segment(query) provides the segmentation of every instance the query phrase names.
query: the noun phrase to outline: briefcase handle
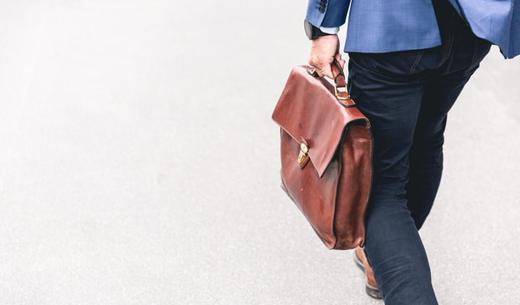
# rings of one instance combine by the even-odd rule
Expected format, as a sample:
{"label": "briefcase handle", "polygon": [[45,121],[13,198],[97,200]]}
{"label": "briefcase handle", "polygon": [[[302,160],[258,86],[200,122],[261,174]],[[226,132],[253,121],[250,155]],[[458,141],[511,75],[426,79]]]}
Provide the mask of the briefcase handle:
{"label": "briefcase handle", "polygon": [[[335,75],[334,80],[333,78],[334,84],[335,96],[344,106],[349,107],[355,106],[355,102],[351,98],[349,93],[348,93],[345,74],[339,62],[335,58],[331,66],[333,75]],[[313,67],[309,67],[307,70],[309,74],[315,77],[319,77],[319,75]]]}
{"label": "briefcase handle", "polygon": [[339,62],[335,59],[334,60],[332,64],[332,71],[333,75],[336,75],[334,79],[335,85],[335,94],[337,98],[345,103],[345,101],[349,101],[353,104],[354,104],[348,92],[347,87],[344,71]]}

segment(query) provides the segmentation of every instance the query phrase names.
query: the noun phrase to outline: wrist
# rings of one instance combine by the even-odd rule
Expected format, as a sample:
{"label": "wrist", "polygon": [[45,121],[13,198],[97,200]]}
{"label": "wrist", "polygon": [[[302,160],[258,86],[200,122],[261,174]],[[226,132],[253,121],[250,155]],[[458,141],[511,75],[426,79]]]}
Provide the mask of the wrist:
{"label": "wrist", "polygon": [[305,32],[309,40],[315,40],[322,36],[335,35],[339,29],[338,28],[318,27],[317,27],[312,24],[307,20],[304,20],[304,26]]}

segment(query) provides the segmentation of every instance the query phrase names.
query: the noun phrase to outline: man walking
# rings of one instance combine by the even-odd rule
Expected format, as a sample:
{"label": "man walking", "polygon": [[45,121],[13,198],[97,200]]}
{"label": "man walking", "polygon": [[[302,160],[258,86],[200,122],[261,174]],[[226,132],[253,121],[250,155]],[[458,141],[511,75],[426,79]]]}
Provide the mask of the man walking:
{"label": "man walking", "polygon": [[348,72],[348,88],[359,109],[371,120],[374,139],[373,183],[366,215],[366,236],[364,248],[355,249],[355,258],[367,274],[366,291],[375,298],[384,298],[385,304],[395,305],[438,304],[431,282],[431,275],[427,256],[418,232],[430,212],[440,183],[443,166],[443,145],[448,113],[464,87],[489,51],[492,44],[498,45],[505,58],[512,58],[520,53],[520,9],[515,7],[511,1],[469,0],[309,0],[305,25],[306,32],[312,44],[309,62],[320,75],[333,77],[331,65],[335,59],[343,66],[345,62],[339,53],[339,41],[336,34],[345,21],[350,4],[347,38],[344,51],[349,53]]}

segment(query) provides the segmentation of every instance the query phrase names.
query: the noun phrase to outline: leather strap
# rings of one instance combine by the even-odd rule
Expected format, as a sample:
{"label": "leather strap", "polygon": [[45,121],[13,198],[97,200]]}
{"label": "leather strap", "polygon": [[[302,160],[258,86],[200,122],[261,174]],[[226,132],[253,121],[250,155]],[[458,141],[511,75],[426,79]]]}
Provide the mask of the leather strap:
{"label": "leather strap", "polygon": [[338,61],[335,58],[331,66],[332,70],[333,76],[335,75],[334,79],[335,85],[335,94],[338,99],[344,106],[349,107],[355,106],[355,102],[351,98],[349,93],[348,93],[345,74],[343,69]]}
{"label": "leather strap", "polygon": [[331,66],[333,77],[335,74],[334,80],[336,87],[346,87],[346,80],[345,76],[344,71],[339,62],[335,59],[334,60]]}

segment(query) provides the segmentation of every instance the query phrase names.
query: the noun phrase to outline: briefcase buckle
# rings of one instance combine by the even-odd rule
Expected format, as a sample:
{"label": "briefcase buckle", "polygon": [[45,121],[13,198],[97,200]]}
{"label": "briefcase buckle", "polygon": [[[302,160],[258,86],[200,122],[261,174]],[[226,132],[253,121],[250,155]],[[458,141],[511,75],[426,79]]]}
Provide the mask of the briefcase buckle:
{"label": "briefcase buckle", "polygon": [[297,162],[299,164],[300,168],[303,168],[306,164],[307,163],[309,158],[308,153],[308,147],[305,143],[301,143],[300,146],[300,150],[298,155]]}
{"label": "briefcase buckle", "polygon": [[336,97],[340,100],[347,100],[351,99],[347,89],[346,87],[340,87],[336,86],[335,89],[335,93]]}

